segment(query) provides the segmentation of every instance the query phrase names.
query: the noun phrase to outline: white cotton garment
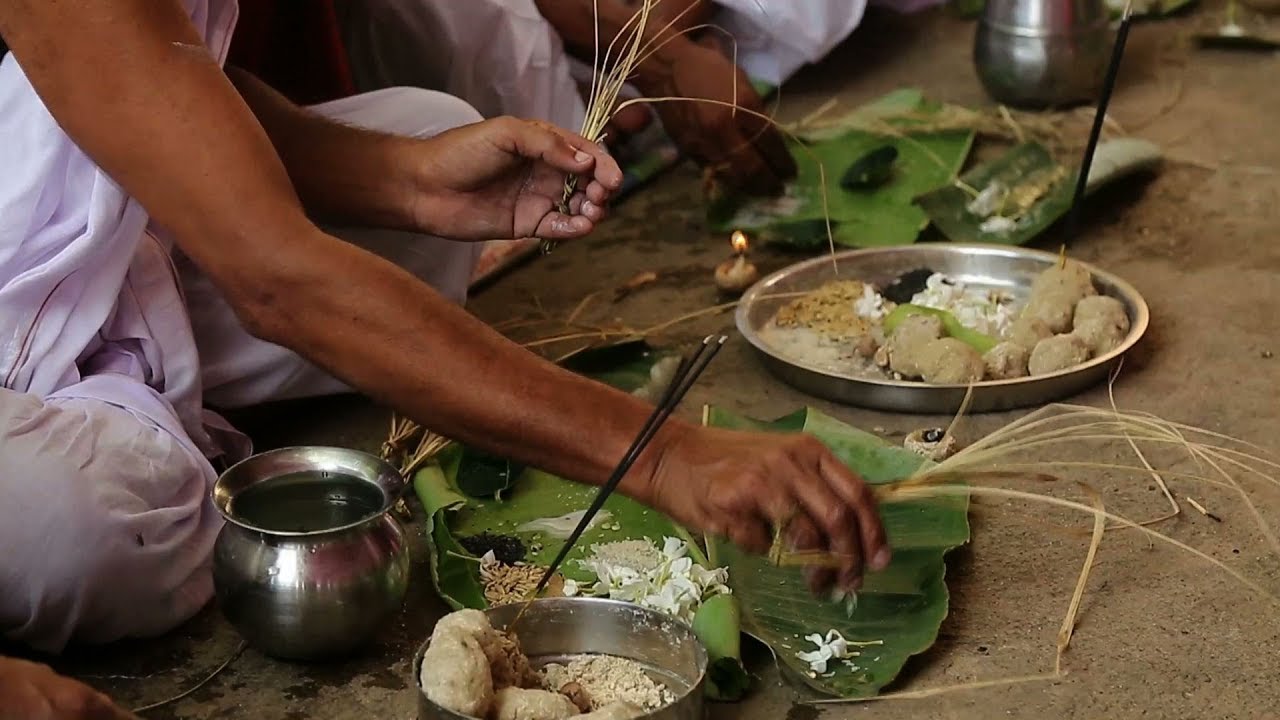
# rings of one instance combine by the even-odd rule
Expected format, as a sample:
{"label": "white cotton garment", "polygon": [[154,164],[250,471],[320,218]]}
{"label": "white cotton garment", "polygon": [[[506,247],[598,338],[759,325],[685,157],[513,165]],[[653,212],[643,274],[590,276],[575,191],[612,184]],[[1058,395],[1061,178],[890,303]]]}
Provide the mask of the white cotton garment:
{"label": "white cotton garment", "polygon": [[[138,409],[138,393],[155,392],[171,410],[168,417],[151,418],[171,432],[187,435],[208,455],[219,451],[207,430],[202,406],[197,352],[161,231],[145,238],[149,220],[146,211],[74,144],[44,107],[12,53],[0,65],[0,203],[0,387],[45,397],[87,394],[105,402]],[[185,0],[189,13],[211,52],[220,63],[225,59],[238,12],[235,0]],[[102,350],[131,354],[129,377],[137,382],[96,383],[90,388],[81,383],[93,369],[94,355]],[[147,245],[158,242],[165,246],[162,253]]]}
{"label": "white cotton garment", "polygon": [[[208,496],[217,474],[208,458],[239,459],[251,451],[247,439],[201,405],[212,397],[229,407],[338,392],[349,388],[291,351],[253,337],[242,327],[223,295],[150,224],[145,211],[64,136],[11,56],[0,69],[0,338],[0,548],[24,550],[0,563],[0,636],[54,654],[73,642],[103,642],[167,632],[196,613],[212,597],[211,552],[222,523]],[[425,90],[398,88],[343,99],[312,108],[315,113],[352,125],[405,136],[424,137],[479,120],[481,115],[459,99]],[[391,230],[334,230],[335,235],[400,265],[455,302],[463,302],[480,246]],[[232,0],[190,0],[187,8],[216,58],[223,60],[237,14]]]}
{"label": "white cotton garment", "polygon": [[[198,611],[213,593],[208,561],[221,521],[208,499],[216,474],[207,457],[238,458],[249,451],[248,440],[202,408],[199,358],[170,255],[170,244],[149,228],[148,214],[68,138],[43,106],[12,53],[0,65],[0,302],[0,547],[24,550],[0,565],[0,635],[47,652],[57,652],[74,639],[93,642],[164,632]],[[225,57],[238,10],[233,0],[187,0],[187,11],[218,61]]]}
{"label": "white cotton garment", "polygon": [[721,8],[716,22],[736,40],[739,65],[754,79],[779,86],[806,65],[818,62],[848,37],[861,21],[867,6],[867,0],[716,0]]}
{"label": "white cotton garment", "polygon": [[[539,14],[534,0],[349,0],[339,5],[345,42],[357,86],[364,92],[394,86],[412,86],[448,92],[468,101],[487,117],[506,115],[542,120],[577,131],[585,114],[582,89],[591,85],[591,64],[568,57],[557,31]],[[712,22],[728,31],[736,40],[739,64],[754,78],[779,86],[806,65],[821,60],[854,31],[864,16],[869,0],[716,0],[720,7]],[[874,0],[875,4],[910,13],[938,3],[942,0]],[[623,96],[635,97],[635,89],[628,87]]]}
{"label": "white cotton garment", "polygon": [[366,92],[397,86],[416,87],[444,92],[464,99],[488,119],[503,115],[542,120],[576,131],[580,128],[586,109],[560,36],[543,18],[533,0],[348,0],[337,4],[345,44],[357,89]]}

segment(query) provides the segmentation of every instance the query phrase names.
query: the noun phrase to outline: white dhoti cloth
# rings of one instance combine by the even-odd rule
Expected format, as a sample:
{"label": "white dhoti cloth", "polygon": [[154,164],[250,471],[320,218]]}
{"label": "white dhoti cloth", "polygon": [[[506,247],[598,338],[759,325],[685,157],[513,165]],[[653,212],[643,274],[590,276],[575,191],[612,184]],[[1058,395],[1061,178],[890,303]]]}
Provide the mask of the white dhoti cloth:
{"label": "white dhoti cloth", "polygon": [[[206,397],[226,407],[342,391],[342,384],[288,350],[250,337],[212,284],[173,250],[162,229],[151,226],[147,213],[73,144],[46,110],[11,54],[0,65],[0,252],[0,546],[8,552],[0,567],[0,634],[43,651],[58,652],[70,641],[101,642],[165,632],[197,612],[213,594],[209,558],[221,522],[208,497],[216,473],[210,459],[236,460],[249,452],[248,440],[203,406]],[[423,137],[481,119],[476,111],[457,98],[417,89],[393,88],[316,107],[318,112],[361,127]],[[358,230],[338,234],[410,269],[456,301],[463,301],[479,246],[397,232]],[[234,0],[186,0],[192,17],[218,61],[224,60],[238,11]]]}
{"label": "white dhoti cloth", "polygon": [[[558,32],[540,15],[534,0],[340,0],[337,7],[356,88],[366,92],[396,85],[432,89],[460,97],[489,118],[505,115],[541,120],[578,132],[587,113],[582,88],[591,86],[592,67],[567,55]],[[868,0],[716,0],[719,7],[713,22],[734,37],[739,65],[753,78],[778,87],[806,65],[821,60],[857,28],[868,6]],[[478,273],[484,273],[529,241],[492,241]],[[943,0],[869,0],[904,13],[938,4]],[[640,96],[634,87],[626,86],[621,94],[625,99]]]}
{"label": "white dhoti cloth", "polygon": [[[580,128],[586,111],[580,87],[591,80],[591,66],[568,57],[558,34],[538,11],[534,0],[344,0],[339,4],[345,42],[357,88],[367,91],[390,86],[414,86],[442,91],[463,98],[487,117],[505,115],[544,120],[575,131]],[[752,78],[779,86],[806,65],[821,60],[852,33],[862,20],[869,0],[717,0],[719,8],[713,21],[736,39],[738,63]],[[943,0],[872,0],[872,4],[887,6],[902,12],[913,12]]]}

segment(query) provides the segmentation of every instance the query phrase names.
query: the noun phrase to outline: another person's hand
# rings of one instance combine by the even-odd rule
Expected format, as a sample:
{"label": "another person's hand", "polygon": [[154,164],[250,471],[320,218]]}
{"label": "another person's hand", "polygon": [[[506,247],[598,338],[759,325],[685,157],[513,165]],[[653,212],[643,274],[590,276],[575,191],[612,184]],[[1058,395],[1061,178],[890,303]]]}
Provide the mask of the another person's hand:
{"label": "another person's hand", "polygon": [[[783,191],[785,183],[795,177],[797,168],[780,132],[756,113],[767,114],[762,100],[752,87],[749,77],[718,49],[694,43],[684,43],[665,60],[668,64],[662,80],[645,89],[646,95],[711,99],[718,103],[678,100],[652,103],[668,133],[686,154],[713,172],[715,178],[731,188],[758,195],[777,195]],[[736,77],[736,105],[753,112],[734,111]]]}
{"label": "another person's hand", "polygon": [[[622,186],[623,172],[602,147],[566,130],[544,123],[504,117],[457,128],[422,142],[421,151],[413,156],[418,184],[414,190],[413,215],[420,230],[459,240],[515,239],[533,237],[555,241],[585,236],[605,217],[607,200]],[[564,215],[559,208],[568,175],[577,176],[577,189]]]}
{"label": "another person's hand", "polygon": [[0,720],[137,720],[136,716],[118,707],[106,696],[75,680],[59,675],[47,666],[20,660],[0,657]]}
{"label": "another person's hand", "polygon": [[745,550],[762,554],[771,549],[774,527],[786,527],[789,548],[827,551],[840,562],[837,568],[812,568],[807,577],[815,593],[833,588],[846,592],[859,588],[865,565],[876,571],[888,566],[890,551],[871,490],[812,435],[749,433],[698,427],[668,428],[641,472],[648,476],[648,501],[686,527],[730,539]]}

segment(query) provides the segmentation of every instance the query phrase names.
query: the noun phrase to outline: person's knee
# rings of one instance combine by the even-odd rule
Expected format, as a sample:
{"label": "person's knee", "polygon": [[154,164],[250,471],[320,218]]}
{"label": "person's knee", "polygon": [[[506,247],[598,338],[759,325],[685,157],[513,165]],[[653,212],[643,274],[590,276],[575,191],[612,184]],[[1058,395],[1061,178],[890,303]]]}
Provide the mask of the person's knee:
{"label": "person's knee", "polygon": [[177,625],[206,603],[212,591],[208,562],[218,525],[206,497],[210,469],[172,436],[134,417],[130,412],[95,401],[71,400],[48,404],[34,398],[7,393],[0,402],[20,404],[0,411],[0,496],[0,547],[23,549],[0,565],[0,633],[44,651],[59,652],[69,641],[104,642],[126,637],[159,634]]}
{"label": "person's knee", "polygon": [[393,87],[358,96],[367,99],[369,105],[356,122],[379,131],[402,136],[425,138],[462,126],[480,122],[485,119],[472,105],[455,96],[435,91],[409,87]]}

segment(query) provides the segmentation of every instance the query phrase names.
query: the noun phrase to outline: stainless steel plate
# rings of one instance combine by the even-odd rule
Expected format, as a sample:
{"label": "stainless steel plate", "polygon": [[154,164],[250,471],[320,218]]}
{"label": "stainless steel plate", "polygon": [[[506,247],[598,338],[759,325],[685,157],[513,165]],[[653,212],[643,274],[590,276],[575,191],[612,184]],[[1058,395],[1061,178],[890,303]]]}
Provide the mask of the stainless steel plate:
{"label": "stainless steel plate", "polygon": [[[854,279],[883,286],[907,272],[923,267],[952,276],[974,287],[1005,290],[1021,301],[1027,299],[1033,279],[1060,259],[1056,254],[1016,247],[977,244],[927,243],[917,245],[848,251],[819,257],[786,268],[761,280],[743,296],[736,313],[737,328],[757,350],[767,368],[785,382],[808,394],[837,402],[874,409],[909,413],[946,414],[957,412],[968,388],[963,385],[940,385],[840,373],[794,356],[769,343],[761,332],[781,306],[794,299],[796,293],[809,292],[834,279]],[[1132,322],[1129,334],[1118,348],[1083,365],[1056,373],[1020,379],[978,382],[975,386],[971,412],[993,412],[1037,406],[1069,397],[1106,380],[1122,358],[1143,336],[1149,324],[1149,307],[1135,288],[1125,281],[1086,263],[1100,292],[1122,301]]]}

